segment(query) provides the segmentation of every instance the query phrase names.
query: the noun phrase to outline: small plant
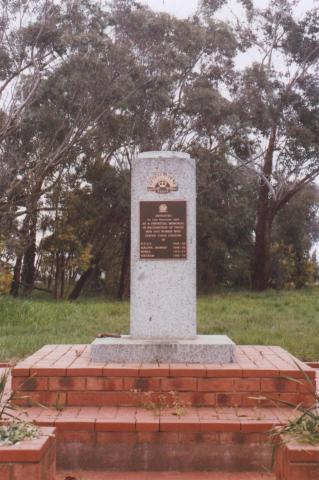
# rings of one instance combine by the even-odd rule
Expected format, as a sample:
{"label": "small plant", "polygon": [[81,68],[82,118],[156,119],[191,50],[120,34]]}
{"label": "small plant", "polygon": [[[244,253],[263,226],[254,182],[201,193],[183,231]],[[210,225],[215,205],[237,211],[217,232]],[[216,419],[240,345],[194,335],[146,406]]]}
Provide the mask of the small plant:
{"label": "small plant", "polygon": [[9,371],[7,371],[0,376],[0,446],[8,445],[12,445],[24,440],[38,438],[39,432],[36,426],[32,423],[23,421],[16,415],[14,413],[18,408],[12,404],[12,399],[17,397],[17,391],[12,391],[8,396],[5,389],[9,375]]}
{"label": "small plant", "polygon": [[[308,375],[302,369],[296,361],[295,364],[302,373],[309,388],[309,393],[313,395],[314,401],[313,406],[306,408],[301,405],[294,405],[288,402],[280,401],[280,403],[294,408],[296,412],[301,412],[293,419],[289,420],[287,424],[281,427],[277,427],[271,434],[275,436],[280,435],[287,441],[292,438],[301,443],[307,443],[312,445],[319,444],[319,396],[314,385]],[[300,384],[304,384],[304,381],[289,377],[290,380]]]}
{"label": "small plant", "polygon": [[9,371],[5,371],[0,377],[0,422],[2,423],[8,419],[8,417],[12,419],[16,419],[16,417],[13,413],[16,409],[16,407],[10,403],[15,395],[16,397],[16,392],[11,392],[8,396],[5,389],[8,379],[9,375]]}
{"label": "small plant", "polygon": [[170,392],[173,403],[174,412],[173,414],[179,417],[183,416],[186,412],[186,409],[189,404],[188,404],[181,400],[177,393],[175,392]]}
{"label": "small plant", "polygon": [[63,411],[63,410],[65,407],[65,402],[61,396],[60,392],[58,392],[56,398],[55,402],[50,406],[58,411]]}
{"label": "small plant", "polygon": [[136,389],[131,392],[135,395],[137,402],[138,407],[153,411],[155,414],[159,415],[163,409],[168,407],[168,402],[167,395],[163,394],[157,395],[154,398],[154,392],[150,391],[146,392],[140,390]]}
{"label": "small plant", "polygon": [[31,423],[14,420],[13,422],[0,426],[0,446],[13,445],[19,442],[24,440],[38,438],[39,434],[37,427]]}
{"label": "small plant", "polygon": [[138,407],[153,411],[155,415],[160,415],[163,410],[170,408],[174,409],[173,415],[180,416],[184,415],[186,411],[187,404],[181,400],[177,393],[173,391],[166,393],[158,394],[158,395],[151,391],[147,392],[143,392],[139,390],[133,390],[132,393],[136,396]]}
{"label": "small plant", "polygon": [[277,434],[280,433],[284,437],[297,439],[296,440],[301,443],[307,443],[312,445],[319,444],[319,411],[315,415],[313,411],[309,411],[302,414],[301,416],[294,420],[289,421],[287,425],[282,427],[277,430]]}

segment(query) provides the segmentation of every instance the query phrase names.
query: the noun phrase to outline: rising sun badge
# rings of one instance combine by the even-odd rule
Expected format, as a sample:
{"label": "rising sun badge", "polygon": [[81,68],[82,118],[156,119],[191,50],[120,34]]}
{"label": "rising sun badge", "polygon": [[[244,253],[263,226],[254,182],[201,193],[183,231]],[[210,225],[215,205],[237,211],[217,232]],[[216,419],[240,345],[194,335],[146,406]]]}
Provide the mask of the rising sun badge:
{"label": "rising sun badge", "polygon": [[161,194],[165,194],[179,190],[176,182],[175,179],[166,173],[161,173],[152,177],[148,186],[147,190],[151,192],[155,192]]}

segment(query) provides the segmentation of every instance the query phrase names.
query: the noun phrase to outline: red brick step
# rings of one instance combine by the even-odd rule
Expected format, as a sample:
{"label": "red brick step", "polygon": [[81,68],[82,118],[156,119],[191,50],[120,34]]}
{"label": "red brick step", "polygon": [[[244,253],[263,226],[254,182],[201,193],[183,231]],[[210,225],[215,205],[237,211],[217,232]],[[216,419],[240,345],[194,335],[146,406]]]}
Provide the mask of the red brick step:
{"label": "red brick step", "polygon": [[282,401],[309,406],[313,404],[313,396],[300,368],[304,370],[315,385],[315,370],[291,356],[280,347],[253,346],[237,347],[235,363],[214,365],[168,364],[151,365],[147,364],[136,365],[128,364],[90,364],[90,346],[82,345],[49,345],[41,349],[33,355],[17,365],[13,370],[12,387],[29,393],[22,399],[16,399],[17,404],[29,406],[35,401],[48,406],[54,405],[65,406],[137,406],[149,403],[164,403],[171,405],[176,402],[176,395],[179,403],[195,406],[263,406],[272,407],[274,403]]}
{"label": "red brick step", "polygon": [[[304,376],[305,372],[315,387],[316,371],[293,357],[280,347],[248,346],[236,348],[235,363],[214,365],[154,364],[91,364],[90,359],[90,345],[48,345],[17,365],[12,372],[13,389],[19,389],[15,402],[27,409],[27,418],[45,426],[55,426],[57,430],[57,463],[61,470],[118,472],[162,472],[162,479],[170,472],[179,471],[185,480],[187,472],[217,471],[228,472],[242,472],[249,470],[256,472],[271,468],[273,448],[269,430],[287,421],[294,411],[283,406],[281,401],[308,406],[314,404],[310,387]],[[49,408],[35,407],[33,402],[40,402]],[[124,480],[126,473],[119,473]]]}
{"label": "red brick step", "polygon": [[27,409],[27,414],[21,413],[21,418],[32,419],[40,425],[55,426],[57,430],[57,459],[59,468],[88,470],[165,471],[257,470],[264,468],[271,468],[272,446],[269,431],[275,426],[285,423],[293,414],[293,410],[282,408],[278,409],[262,408],[233,408],[195,407],[187,408],[179,417],[174,409],[164,409],[159,412],[133,407],[67,407],[61,410],[35,407]]}
{"label": "red brick step", "polygon": [[[275,480],[274,474],[261,472],[227,472],[185,472],[181,473],[175,472],[116,472],[110,473],[91,471],[89,472],[85,472],[85,478],[92,480]],[[83,472],[65,471],[59,471],[57,475],[57,480],[64,480],[68,476],[74,477],[78,480],[83,479]]]}

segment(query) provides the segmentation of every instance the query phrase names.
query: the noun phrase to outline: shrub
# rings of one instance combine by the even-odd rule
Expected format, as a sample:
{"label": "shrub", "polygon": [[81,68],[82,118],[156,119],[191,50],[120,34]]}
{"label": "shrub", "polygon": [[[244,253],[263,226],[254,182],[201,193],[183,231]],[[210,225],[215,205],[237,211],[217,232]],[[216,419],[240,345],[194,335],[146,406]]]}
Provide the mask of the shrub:
{"label": "shrub", "polygon": [[8,267],[0,265],[0,295],[8,294],[10,291],[12,280],[12,275]]}

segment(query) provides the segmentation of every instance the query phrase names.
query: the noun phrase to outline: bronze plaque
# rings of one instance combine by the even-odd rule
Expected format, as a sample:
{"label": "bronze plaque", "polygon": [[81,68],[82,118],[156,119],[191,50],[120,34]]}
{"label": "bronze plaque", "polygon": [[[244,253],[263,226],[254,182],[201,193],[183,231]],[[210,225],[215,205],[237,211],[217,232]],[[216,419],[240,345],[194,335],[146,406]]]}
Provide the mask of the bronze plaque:
{"label": "bronze plaque", "polygon": [[176,259],[187,259],[186,201],[144,201],[140,203],[140,259]]}

